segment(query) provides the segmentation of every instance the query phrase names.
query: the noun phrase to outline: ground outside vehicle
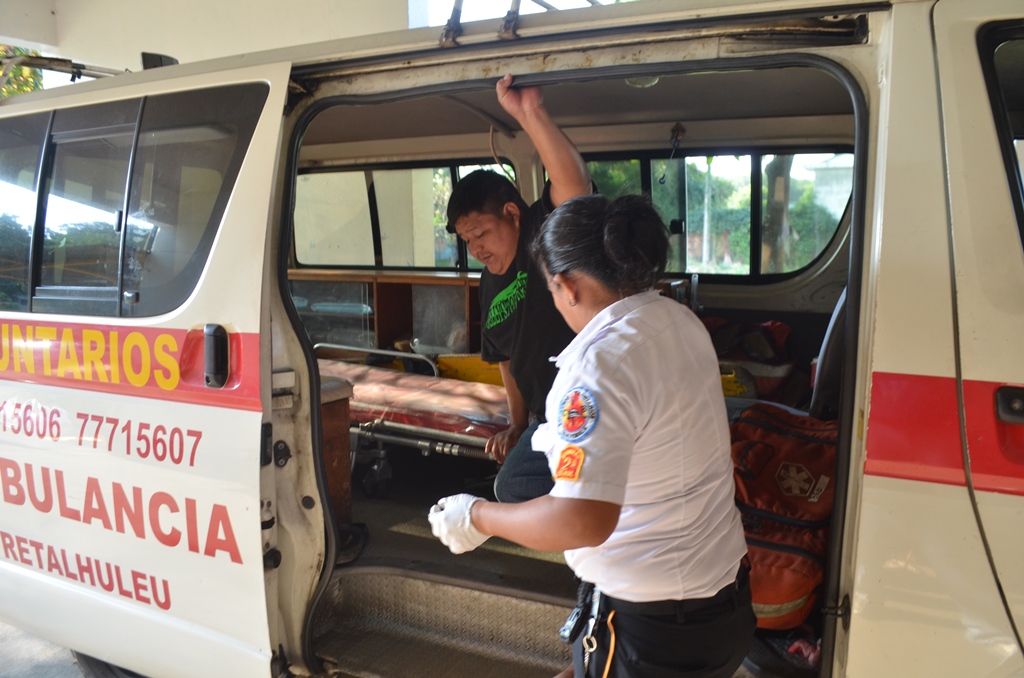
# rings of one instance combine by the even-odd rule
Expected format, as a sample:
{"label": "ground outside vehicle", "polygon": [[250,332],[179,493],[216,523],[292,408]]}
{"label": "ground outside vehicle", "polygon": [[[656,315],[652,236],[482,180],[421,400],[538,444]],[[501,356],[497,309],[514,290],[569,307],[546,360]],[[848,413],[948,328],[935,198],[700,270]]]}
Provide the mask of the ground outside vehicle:
{"label": "ground outside vehicle", "polygon": [[[788,374],[808,372],[823,343],[832,348],[840,435],[830,549],[819,611],[821,662],[800,676],[1007,676],[1023,674],[1024,572],[1018,526],[1024,506],[1024,366],[1016,351],[1024,325],[1024,106],[1024,10],[1016,0],[836,3],[788,0],[716,4],[649,1],[463,26],[460,36],[425,29],[127,74],[2,102],[0,115],[0,618],[106,664],[151,676],[410,675],[552,675],[566,657],[555,636],[572,596],[570,575],[559,558],[498,545],[455,559],[430,537],[424,511],[433,500],[494,473],[486,460],[385,450],[391,476],[382,492],[351,491],[347,416],[349,385],[320,375],[323,361],[349,352],[317,343],[387,351],[410,339],[470,354],[478,349],[477,272],[436,220],[436,205],[467,167],[504,163],[531,199],[544,179],[532,148],[494,102],[493,83],[503,72],[544,87],[548,109],[585,155],[601,190],[648,191],[672,226],[679,299],[729,323],[783,322],[790,329]],[[845,329],[829,333],[830,319],[845,288]],[[420,332],[443,315],[442,331]],[[370,467],[383,470],[384,444]],[[369,526],[365,545],[354,523]],[[775,675],[755,662],[745,670]]]}

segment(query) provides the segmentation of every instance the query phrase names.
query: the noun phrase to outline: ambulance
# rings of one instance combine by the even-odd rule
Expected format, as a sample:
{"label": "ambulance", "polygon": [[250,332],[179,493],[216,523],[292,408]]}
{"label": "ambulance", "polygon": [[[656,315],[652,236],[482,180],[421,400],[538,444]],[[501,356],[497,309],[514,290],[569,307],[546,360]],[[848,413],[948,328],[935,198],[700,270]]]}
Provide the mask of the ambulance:
{"label": "ambulance", "polygon": [[[669,226],[673,248],[664,288],[716,328],[737,327],[735,342],[722,335],[723,387],[804,410],[812,402],[839,426],[829,541],[813,615],[801,629],[758,633],[744,676],[1024,676],[1024,356],[1024,5],[1018,0],[648,0],[462,24],[457,9],[446,25],[124,73],[0,101],[0,619],[72,650],[89,676],[551,676],[569,663],[556,633],[575,600],[571,574],[561,558],[494,540],[472,554],[453,556],[430,535],[426,509],[454,490],[487,494],[496,466],[467,452],[471,428],[501,419],[502,393],[480,352],[479,265],[445,229],[444,206],[453,183],[480,165],[510,174],[529,203],[543,191],[544,171],[527,136],[496,104],[495,81],[510,72],[519,86],[540,85],[550,114],[583,153],[599,191],[648,194]],[[375,430],[353,422],[373,370],[460,385],[494,407],[493,418],[424,444],[401,444],[402,423]],[[785,340],[760,351],[750,328],[767,328]],[[465,397],[441,394],[435,408],[445,416]]]}

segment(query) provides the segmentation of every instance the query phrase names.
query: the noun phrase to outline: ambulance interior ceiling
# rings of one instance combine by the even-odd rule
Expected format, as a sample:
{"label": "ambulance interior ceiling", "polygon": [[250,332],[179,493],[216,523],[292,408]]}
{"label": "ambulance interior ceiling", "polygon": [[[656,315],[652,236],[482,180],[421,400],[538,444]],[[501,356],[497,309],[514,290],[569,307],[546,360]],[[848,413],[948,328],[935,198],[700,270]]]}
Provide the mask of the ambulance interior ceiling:
{"label": "ambulance interior ceiling", "polygon": [[[802,124],[785,125],[786,118],[832,116],[845,144],[853,141],[853,105],[844,85],[827,72],[807,66],[772,69],[661,75],[654,85],[643,87],[628,84],[623,77],[562,82],[544,85],[545,104],[555,121],[565,129],[614,125],[668,124],[664,131],[658,130],[658,140],[667,141],[672,124],[716,120],[777,120],[779,137],[798,140]],[[359,142],[450,137],[454,135],[485,134],[490,130],[488,115],[516,131],[518,125],[500,108],[492,88],[475,91],[443,94],[362,105],[341,105],[324,110],[311,122],[302,139],[305,147],[336,144],[337,159],[345,157],[345,144],[353,144],[353,160],[364,153],[368,147]]]}

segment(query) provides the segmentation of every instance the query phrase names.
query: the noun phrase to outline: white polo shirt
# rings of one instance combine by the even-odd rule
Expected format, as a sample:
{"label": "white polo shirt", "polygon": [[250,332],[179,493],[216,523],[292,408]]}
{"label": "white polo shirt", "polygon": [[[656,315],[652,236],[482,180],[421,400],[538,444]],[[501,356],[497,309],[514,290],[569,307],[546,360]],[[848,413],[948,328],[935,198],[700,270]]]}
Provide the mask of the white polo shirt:
{"label": "white polo shirt", "polygon": [[747,550],[734,495],[729,432],[716,353],[705,327],[687,307],[651,291],[621,299],[597,315],[555,360],[560,369],[545,403],[547,421],[532,438],[533,448],[547,454],[555,483],[551,496],[599,500],[622,505],[619,522],[612,535],[601,546],[566,551],[566,561],[578,576],[613,597],[633,602],[707,598],[734,580],[740,561]]}

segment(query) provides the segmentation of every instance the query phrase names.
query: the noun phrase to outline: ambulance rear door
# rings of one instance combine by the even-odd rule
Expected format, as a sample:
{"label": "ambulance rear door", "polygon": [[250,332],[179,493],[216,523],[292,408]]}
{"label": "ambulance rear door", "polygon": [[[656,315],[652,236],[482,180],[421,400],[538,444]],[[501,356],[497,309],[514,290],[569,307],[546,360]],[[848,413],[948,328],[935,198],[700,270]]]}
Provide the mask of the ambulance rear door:
{"label": "ambulance rear door", "polygon": [[241,58],[210,67],[184,65],[116,77],[6,103],[0,109],[0,469],[0,618],[59,644],[148,676],[269,676],[272,657],[262,542],[260,477],[269,411],[270,374],[265,289],[269,213],[290,64],[255,66]]}
{"label": "ambulance rear door", "polygon": [[1024,8],[1018,0],[975,0],[971,2],[938,1],[933,14],[945,139],[955,282],[962,429],[969,484],[992,567],[1016,638],[974,638],[975,643],[1007,643],[1006,656],[1018,655],[1024,618],[1024,539],[1020,538],[1024,515],[1024,361],[1021,350],[1024,333],[1024,203],[1022,199],[1022,160],[1024,156]]}

